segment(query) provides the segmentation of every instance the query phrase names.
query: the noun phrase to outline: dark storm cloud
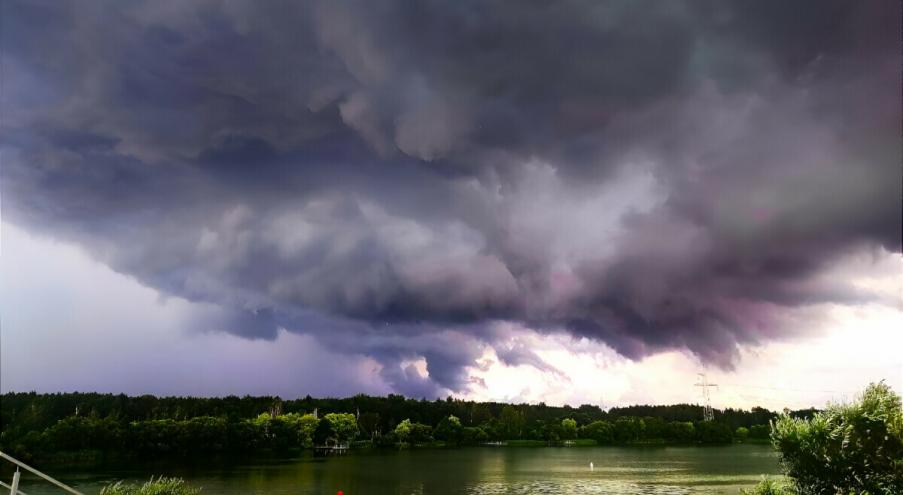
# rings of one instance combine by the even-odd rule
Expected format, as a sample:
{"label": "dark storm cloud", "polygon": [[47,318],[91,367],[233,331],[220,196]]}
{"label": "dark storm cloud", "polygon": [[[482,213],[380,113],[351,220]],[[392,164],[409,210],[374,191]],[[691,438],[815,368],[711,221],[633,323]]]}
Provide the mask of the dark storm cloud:
{"label": "dark storm cloud", "polygon": [[[315,334],[331,347],[371,356],[383,365],[383,377],[397,390],[424,396],[468,387],[467,367],[476,365],[485,342],[496,347],[500,360],[555,372],[530,350],[491,331],[492,322],[502,320],[599,339],[633,359],[666,349],[688,349],[709,361],[730,367],[739,346],[784,335],[783,314],[814,303],[870,301],[869,292],[818,277],[842,256],[861,249],[899,250],[900,7],[898,2],[267,2],[3,2],[3,219],[85,245],[96,258],[162,292],[218,306],[221,312],[201,318],[205,327],[250,337],[274,338],[278,327]],[[429,378],[413,364],[424,358]]]}

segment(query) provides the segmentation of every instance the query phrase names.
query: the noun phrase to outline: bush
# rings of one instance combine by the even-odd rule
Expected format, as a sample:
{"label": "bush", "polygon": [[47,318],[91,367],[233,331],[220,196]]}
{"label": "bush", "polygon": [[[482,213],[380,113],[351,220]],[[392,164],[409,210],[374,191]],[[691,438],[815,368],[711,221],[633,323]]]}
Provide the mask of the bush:
{"label": "bush", "polygon": [[167,478],[161,477],[156,480],[152,478],[147,482],[141,485],[129,484],[123,484],[121,481],[107,486],[101,490],[100,495],[197,495],[202,491],[198,488],[191,487],[185,484],[184,480],[177,478]]}
{"label": "bush", "polygon": [[768,478],[764,478],[751,490],[740,489],[741,495],[797,495],[797,493],[793,487],[793,486],[784,481],[773,480]]}
{"label": "bush", "polygon": [[788,415],[781,416],[772,426],[772,440],[780,455],[784,472],[793,482],[800,493],[813,494],[900,495],[903,491],[903,408],[899,397],[884,382],[868,386],[858,402],[846,405],[831,405],[824,411],[816,414],[810,419],[794,418]]}

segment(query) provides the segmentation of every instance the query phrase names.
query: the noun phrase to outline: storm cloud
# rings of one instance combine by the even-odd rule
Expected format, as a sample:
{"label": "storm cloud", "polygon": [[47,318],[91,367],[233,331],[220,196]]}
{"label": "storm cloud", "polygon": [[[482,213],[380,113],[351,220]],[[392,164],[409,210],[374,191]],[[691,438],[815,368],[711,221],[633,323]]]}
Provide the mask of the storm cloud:
{"label": "storm cloud", "polygon": [[161,292],[220,308],[197,318],[198,329],[227,331],[248,338],[274,339],[279,328],[312,335],[331,348],[372,357],[383,365],[383,376],[398,391],[419,395],[462,390],[488,344],[506,364],[547,365],[495,324],[507,321],[543,332],[561,331],[603,342],[630,359],[681,348],[721,367],[732,367],[740,348],[808,330],[787,324],[791,311],[820,303],[857,304],[879,297],[857,286],[820,276],[843,256],[865,250],[900,252],[900,2],[734,2],[391,2],[53,2],[2,0],[2,192],[4,221],[84,246],[95,258]]}

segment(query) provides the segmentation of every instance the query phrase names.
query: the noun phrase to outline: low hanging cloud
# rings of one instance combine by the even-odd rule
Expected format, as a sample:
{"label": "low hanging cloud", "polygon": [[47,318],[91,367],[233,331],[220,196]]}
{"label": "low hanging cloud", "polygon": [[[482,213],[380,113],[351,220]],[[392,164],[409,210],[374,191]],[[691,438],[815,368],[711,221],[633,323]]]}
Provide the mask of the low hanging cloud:
{"label": "low hanging cloud", "polygon": [[26,2],[3,0],[3,221],[85,246],[95,258],[161,292],[219,307],[220,312],[198,316],[198,328],[272,340],[280,328],[313,335],[331,348],[374,357],[394,389],[418,395],[466,389],[487,344],[507,363],[548,366],[497,328],[499,321],[599,340],[631,359],[680,348],[725,368],[735,364],[739,347],[807,331],[787,324],[793,311],[820,303],[859,304],[879,297],[847,281],[820,276],[842,257],[862,250],[900,252],[900,6],[898,2],[559,2],[555,3],[409,2]]}

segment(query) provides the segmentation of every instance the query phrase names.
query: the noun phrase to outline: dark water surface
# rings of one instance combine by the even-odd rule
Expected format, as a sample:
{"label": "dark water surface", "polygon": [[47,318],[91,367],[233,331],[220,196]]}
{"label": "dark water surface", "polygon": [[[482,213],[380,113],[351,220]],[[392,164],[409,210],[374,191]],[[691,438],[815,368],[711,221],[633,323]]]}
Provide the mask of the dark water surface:
{"label": "dark water surface", "polygon": [[[666,447],[632,448],[604,447],[542,448],[501,448],[485,447],[387,452],[380,451],[322,458],[307,456],[288,460],[198,467],[143,465],[88,470],[56,471],[49,473],[89,495],[97,494],[102,486],[114,480],[144,481],[152,475],[164,474],[183,477],[209,494],[333,495],[340,489],[347,495],[369,494],[384,495],[435,494],[439,495],[542,494],[738,494],[739,488],[754,485],[762,474],[777,474],[777,457],[768,445],[735,445],[719,447]],[[20,488],[30,495],[63,493],[27,477]]]}

